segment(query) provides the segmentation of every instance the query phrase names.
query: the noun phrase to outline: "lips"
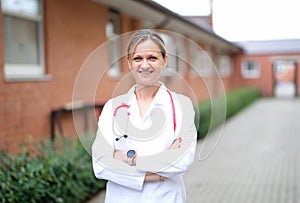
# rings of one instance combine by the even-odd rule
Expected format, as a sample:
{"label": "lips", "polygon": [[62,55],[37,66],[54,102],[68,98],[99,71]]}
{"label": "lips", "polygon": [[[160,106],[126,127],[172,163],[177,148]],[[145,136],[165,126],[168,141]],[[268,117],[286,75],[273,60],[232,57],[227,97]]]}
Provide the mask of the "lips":
{"label": "lips", "polygon": [[155,71],[138,71],[138,73],[148,75],[146,74],[150,74],[154,72]]}

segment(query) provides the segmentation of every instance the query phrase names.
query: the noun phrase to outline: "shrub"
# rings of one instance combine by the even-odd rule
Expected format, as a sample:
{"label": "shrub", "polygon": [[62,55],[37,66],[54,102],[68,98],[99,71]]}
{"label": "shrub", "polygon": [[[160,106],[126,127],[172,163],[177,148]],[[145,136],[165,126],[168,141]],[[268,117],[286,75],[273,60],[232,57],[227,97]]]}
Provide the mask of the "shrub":
{"label": "shrub", "polygon": [[[260,92],[257,88],[249,87],[242,87],[229,92],[224,96],[214,98],[210,100],[206,100],[197,104],[197,106],[200,112],[200,119],[194,122],[199,122],[198,133],[198,139],[201,139],[205,137],[210,129],[212,129],[219,125],[226,119],[230,118],[238,112],[246,107],[253,102],[260,96]],[[218,114],[219,108],[221,108],[221,113],[223,110],[222,108],[226,108],[226,112],[225,115]],[[212,111],[212,102],[214,104],[213,107],[216,108]],[[227,103],[224,105],[224,101]],[[212,112],[215,113],[212,116]]]}
{"label": "shrub", "polygon": [[[94,195],[105,187],[106,181],[96,179],[93,174],[91,157],[79,141],[72,141],[67,139],[63,139],[58,151],[50,143],[46,141],[42,143],[36,149],[24,148],[23,153],[16,155],[10,155],[4,152],[0,152],[1,159],[0,164],[0,201],[4,203],[9,202],[67,202],[78,203],[83,202]],[[224,96],[211,100],[207,100],[198,104],[198,108],[200,111],[200,120],[194,120],[199,123],[198,134],[199,139],[205,137],[209,129],[215,127],[224,121],[224,117],[229,118],[247,106],[260,96],[258,89],[246,87],[234,90],[226,94],[226,115],[218,116],[218,108],[224,108]],[[93,135],[87,133],[81,141],[89,150],[93,139]],[[212,102],[214,107],[214,111],[212,111]],[[34,157],[31,153],[34,152]],[[213,118],[214,122],[210,119]]]}
{"label": "shrub", "polygon": [[105,186],[105,181],[99,180],[94,177],[91,163],[91,157],[78,141],[74,142],[67,139],[63,141],[62,149],[58,151],[53,149],[50,145],[45,142],[42,144],[37,155],[32,156],[30,151],[28,149],[24,149],[23,153],[16,155],[9,155],[5,152],[1,152],[2,161],[0,163],[0,202],[46,202],[82,202],[94,195]]}

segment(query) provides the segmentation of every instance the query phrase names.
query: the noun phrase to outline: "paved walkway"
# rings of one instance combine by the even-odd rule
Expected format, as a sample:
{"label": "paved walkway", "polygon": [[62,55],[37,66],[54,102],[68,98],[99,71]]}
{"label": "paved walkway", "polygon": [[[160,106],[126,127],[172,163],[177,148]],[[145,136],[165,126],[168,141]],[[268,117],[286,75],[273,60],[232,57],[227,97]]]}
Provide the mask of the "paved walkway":
{"label": "paved walkway", "polygon": [[[186,174],[185,179],[187,190],[187,203],[194,203],[296,203],[300,202],[300,99],[261,99],[234,117],[227,121],[223,129],[219,128],[210,134],[205,142],[199,142],[195,161],[189,172]],[[88,203],[103,202],[104,192]],[[217,141],[216,148],[210,156],[204,160],[200,161],[210,150]],[[222,129],[222,136],[218,143],[218,135]]]}

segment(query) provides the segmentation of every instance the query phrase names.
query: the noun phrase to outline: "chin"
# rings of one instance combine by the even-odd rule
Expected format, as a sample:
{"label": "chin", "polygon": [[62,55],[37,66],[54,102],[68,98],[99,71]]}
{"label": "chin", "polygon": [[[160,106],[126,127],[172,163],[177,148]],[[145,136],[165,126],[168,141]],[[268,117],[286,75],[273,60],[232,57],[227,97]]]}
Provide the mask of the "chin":
{"label": "chin", "polygon": [[153,85],[159,86],[159,84],[160,86],[159,81],[153,81],[155,80],[150,81],[140,80],[135,82],[137,83],[136,84],[140,86],[155,86]]}

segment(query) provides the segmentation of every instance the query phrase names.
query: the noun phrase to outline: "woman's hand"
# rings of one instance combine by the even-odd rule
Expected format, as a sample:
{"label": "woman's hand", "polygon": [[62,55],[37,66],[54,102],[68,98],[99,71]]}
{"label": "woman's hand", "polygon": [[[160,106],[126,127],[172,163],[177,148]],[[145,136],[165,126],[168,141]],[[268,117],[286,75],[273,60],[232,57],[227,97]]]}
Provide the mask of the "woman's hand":
{"label": "woman's hand", "polygon": [[[154,173],[148,172],[147,172],[144,179],[145,182],[162,181],[166,180],[165,179],[165,177],[159,175]],[[114,159],[122,161],[127,162],[127,156],[125,151],[119,150],[115,150],[113,156]],[[136,159],[134,159],[133,161],[135,164]]]}
{"label": "woman's hand", "polygon": [[127,156],[125,151],[119,150],[115,150],[113,156],[114,159],[122,161],[127,162]]}
{"label": "woman's hand", "polygon": [[[159,175],[154,173],[148,172],[147,171],[144,181],[147,182],[159,181],[163,181],[167,178],[166,177],[162,176]],[[173,142],[169,147],[169,149],[176,149],[180,148],[181,143],[183,138],[179,137],[178,138],[173,141]]]}
{"label": "woman's hand", "polygon": [[[122,161],[128,163],[128,161],[127,152],[125,151],[119,150],[115,150],[113,156],[114,159]],[[136,164],[136,156],[132,159],[132,162],[135,166]]]}
{"label": "woman's hand", "polygon": [[165,177],[163,176],[161,176],[157,174],[149,172],[147,172],[144,180],[146,182],[162,181],[166,180],[165,179]]}

